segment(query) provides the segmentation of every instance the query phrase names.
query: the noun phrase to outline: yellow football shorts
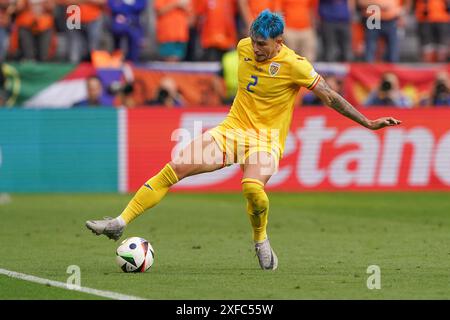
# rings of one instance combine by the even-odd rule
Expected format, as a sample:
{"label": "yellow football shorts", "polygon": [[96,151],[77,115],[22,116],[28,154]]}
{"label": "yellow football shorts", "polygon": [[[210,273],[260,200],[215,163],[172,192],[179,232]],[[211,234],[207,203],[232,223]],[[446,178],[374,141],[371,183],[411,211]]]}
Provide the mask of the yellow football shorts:
{"label": "yellow football shorts", "polygon": [[268,159],[260,156],[259,152],[264,151],[271,155],[276,162],[277,167],[281,156],[281,150],[278,145],[278,136],[271,134],[270,130],[261,130],[257,132],[254,130],[245,130],[226,127],[222,125],[219,125],[207,131],[212,135],[223,154],[223,165],[226,166],[236,163],[243,164],[248,160],[249,163],[267,163]]}

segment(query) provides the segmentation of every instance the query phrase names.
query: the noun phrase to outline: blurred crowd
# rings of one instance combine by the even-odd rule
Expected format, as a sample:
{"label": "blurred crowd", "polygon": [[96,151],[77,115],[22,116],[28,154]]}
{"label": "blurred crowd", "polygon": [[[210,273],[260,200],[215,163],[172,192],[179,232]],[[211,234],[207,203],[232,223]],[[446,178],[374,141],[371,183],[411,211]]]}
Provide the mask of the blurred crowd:
{"label": "blurred crowd", "polygon": [[[363,103],[363,107],[394,107],[402,109],[409,109],[417,107],[450,107],[450,79],[447,72],[443,71],[437,73],[430,90],[415,100],[401,88],[398,77],[394,72],[385,72],[374,89]],[[343,91],[342,79],[333,74],[323,76],[332,89],[344,96]],[[313,106],[324,106],[323,102],[311,92],[307,92],[302,99],[302,105]]]}
{"label": "blurred crowd", "polygon": [[49,61],[54,60],[76,62],[90,59],[89,53],[95,50],[122,50],[128,61],[141,62],[153,60],[176,61],[220,61],[224,53],[234,49],[239,39],[246,36],[251,22],[262,9],[269,8],[282,14],[286,21],[285,40],[287,45],[312,61],[387,61],[391,62],[408,61],[444,62],[449,60],[449,42],[450,0],[444,0],[0,0],[0,59]]}
{"label": "blurred crowd", "polygon": [[[450,0],[0,0],[0,61],[30,61],[79,63],[85,61],[94,61],[105,53],[109,54],[110,64],[119,52],[119,62],[143,63],[153,61],[177,62],[182,61],[194,61],[221,62],[220,82],[212,81],[211,90],[220,97],[219,104],[228,105],[232,102],[237,89],[237,55],[235,47],[239,39],[246,37],[252,20],[265,8],[278,12],[284,17],[286,25],[283,39],[287,45],[312,62],[411,62],[444,63],[450,61]],[[428,95],[413,102],[400,88],[396,73],[386,72],[363,105],[394,106],[404,109],[419,105],[450,106],[449,77],[446,71],[438,74]],[[119,88],[105,88],[97,75],[86,79],[87,99],[74,104],[73,108],[103,104],[101,98],[106,91],[120,98],[120,105],[134,106],[133,83],[123,82]],[[162,78],[153,95],[144,101],[144,105],[162,105],[176,108],[186,104],[183,94],[175,80],[167,76]],[[324,74],[326,80],[334,90],[342,93],[342,79],[332,74]],[[323,104],[311,93],[302,96],[298,104],[314,106]],[[5,90],[0,90],[0,103],[6,98]],[[0,71],[0,89],[5,81]]]}

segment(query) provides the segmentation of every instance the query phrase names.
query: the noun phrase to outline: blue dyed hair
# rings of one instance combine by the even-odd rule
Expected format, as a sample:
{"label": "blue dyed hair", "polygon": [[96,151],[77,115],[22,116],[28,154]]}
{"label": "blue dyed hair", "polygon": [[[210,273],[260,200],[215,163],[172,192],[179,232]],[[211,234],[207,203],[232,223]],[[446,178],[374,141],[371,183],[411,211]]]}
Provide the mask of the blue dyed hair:
{"label": "blue dyed hair", "polygon": [[285,23],[281,15],[274,13],[267,9],[263,10],[253,22],[250,28],[250,35],[253,39],[259,36],[264,39],[268,39],[269,37],[273,39],[282,34],[283,34],[284,28]]}

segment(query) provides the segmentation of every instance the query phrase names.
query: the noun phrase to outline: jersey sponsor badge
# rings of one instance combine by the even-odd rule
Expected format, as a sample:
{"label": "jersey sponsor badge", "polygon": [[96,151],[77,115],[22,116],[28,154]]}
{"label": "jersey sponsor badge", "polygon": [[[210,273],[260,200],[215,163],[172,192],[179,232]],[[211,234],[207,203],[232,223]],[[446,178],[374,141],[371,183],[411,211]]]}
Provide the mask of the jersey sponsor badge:
{"label": "jersey sponsor badge", "polygon": [[269,73],[271,76],[275,76],[278,73],[281,66],[279,63],[273,62],[272,62],[269,67]]}

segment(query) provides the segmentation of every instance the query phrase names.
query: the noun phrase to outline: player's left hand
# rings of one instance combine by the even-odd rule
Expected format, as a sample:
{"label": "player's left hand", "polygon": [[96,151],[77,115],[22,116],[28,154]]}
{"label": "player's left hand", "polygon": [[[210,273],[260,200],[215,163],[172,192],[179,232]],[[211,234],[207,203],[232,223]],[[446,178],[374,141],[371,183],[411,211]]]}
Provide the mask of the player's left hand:
{"label": "player's left hand", "polygon": [[384,117],[375,120],[371,120],[369,123],[368,128],[372,130],[377,130],[383,128],[387,126],[395,126],[401,124],[401,121],[396,119],[392,117]]}

